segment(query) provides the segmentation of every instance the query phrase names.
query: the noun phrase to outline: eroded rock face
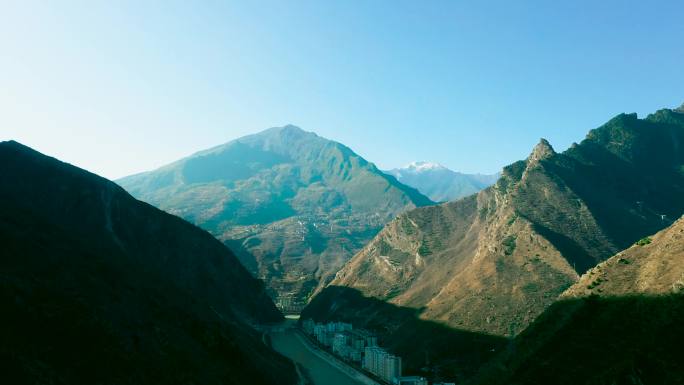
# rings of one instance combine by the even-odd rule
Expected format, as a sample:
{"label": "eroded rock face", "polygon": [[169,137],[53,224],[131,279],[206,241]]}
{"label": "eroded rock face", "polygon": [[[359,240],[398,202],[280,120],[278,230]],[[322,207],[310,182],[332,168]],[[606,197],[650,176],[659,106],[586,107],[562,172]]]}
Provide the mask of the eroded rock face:
{"label": "eroded rock face", "polygon": [[[669,225],[684,212],[684,116],[671,110],[661,110],[645,119],[637,119],[636,115],[619,115],[601,127],[591,131],[581,143],[560,154],[544,141],[535,147],[529,158],[506,167],[498,183],[474,196],[433,207],[419,208],[401,215],[391,222],[338,273],[330,285],[335,288],[348,288],[358,291],[359,295],[415,310],[421,320],[435,322],[457,330],[500,336],[515,336],[523,330],[585,272],[640,239]],[[373,311],[371,304],[362,309],[352,301],[345,301],[344,290],[335,289],[335,295],[322,293],[320,301],[315,298],[306,314],[323,319],[332,315],[359,323],[382,324],[383,315]],[[388,340],[400,339],[401,321],[386,327],[384,334]]]}
{"label": "eroded rock face", "polygon": [[504,336],[519,332],[555,298],[579,277],[574,267],[547,238],[539,234],[534,222],[527,218],[536,214],[534,207],[525,207],[519,195],[529,192],[531,186],[546,185],[542,194],[561,194],[557,186],[549,181],[537,160],[524,170],[523,177],[519,180],[507,169],[497,185],[478,194],[456,202],[414,210],[401,215],[382,230],[380,234],[337,274],[331,285],[354,287],[371,297],[385,299],[394,304],[423,310],[420,317],[426,320],[434,320],[458,329]]}

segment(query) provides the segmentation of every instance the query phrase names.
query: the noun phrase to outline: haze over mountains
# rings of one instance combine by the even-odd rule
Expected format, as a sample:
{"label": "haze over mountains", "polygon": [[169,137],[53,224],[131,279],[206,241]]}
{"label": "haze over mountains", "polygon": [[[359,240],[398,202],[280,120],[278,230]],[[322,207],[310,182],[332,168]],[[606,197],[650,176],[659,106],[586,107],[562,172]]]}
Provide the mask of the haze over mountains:
{"label": "haze over mountains", "polygon": [[[439,324],[462,333],[454,338],[473,347],[470,352],[481,357],[480,363],[488,361],[486,353],[504,342],[491,339],[483,344],[483,338],[517,336],[585,272],[640,239],[672,224],[684,211],[684,114],[674,110],[663,109],[641,120],[634,114],[620,114],[599,128],[590,131],[585,140],[559,155],[546,140],[541,140],[527,159],[508,165],[495,185],[465,199],[406,212],[391,222],[339,272],[327,288],[313,300],[304,313],[317,319],[344,319],[360,325],[382,325],[385,338],[409,358],[408,364],[417,370],[427,364],[423,355],[410,355],[416,346],[398,344],[408,330],[419,330],[426,322]],[[444,336],[429,333],[413,336],[425,354],[434,353],[430,365],[437,371],[455,370],[459,354],[446,354],[442,345]]]}
{"label": "haze over mountains", "polygon": [[443,202],[455,200],[478,192],[485,188],[490,186],[496,182],[500,175],[470,174],[465,174],[453,171],[442,165],[430,162],[418,161],[401,168],[396,168],[386,172],[399,180],[400,182],[415,188],[435,202]]}
{"label": "haze over mountains", "polygon": [[644,1],[167,1],[63,1],[19,0],[0,3],[0,385],[684,385],[684,0]]}
{"label": "haze over mountains", "polygon": [[[137,200],[112,182],[12,142],[0,142],[0,303],[7,313],[0,319],[0,368],[13,383],[102,384],[136,383],[269,384],[298,382],[294,364],[272,350],[254,325],[281,321],[283,317],[269,296],[301,304],[311,297],[301,317],[344,322],[376,332],[383,347],[402,357],[405,373],[466,384],[678,384],[684,381],[679,355],[684,338],[679,322],[684,316],[684,107],[661,110],[641,119],[634,114],[619,114],[561,154],[542,138],[525,160],[514,162],[496,176],[467,176],[424,161],[384,173],[343,145],[292,126],[272,128],[190,156],[159,169],[119,180],[128,191],[172,214]],[[437,205],[418,190],[438,200],[469,188],[479,192]]]}
{"label": "haze over mountains", "polygon": [[326,283],[343,264],[369,241],[390,220],[403,211],[432,203],[428,198],[386,174],[342,144],[328,140],[294,126],[272,128],[193,155],[156,170],[124,178],[117,182],[136,197],[203,227],[234,250],[244,265],[256,276],[264,280],[273,296],[291,296],[297,301],[305,301],[321,282]]}
{"label": "haze over mountains", "polygon": [[230,250],[206,232],[183,220],[135,199],[114,183],[11,141],[0,143],[0,241],[2,248],[0,263],[0,360],[3,384],[139,384],[144,383],[167,384],[189,383],[216,384],[294,384],[297,378],[291,362],[267,348],[249,324],[278,321],[283,318],[266,294],[262,284],[247,272]]}

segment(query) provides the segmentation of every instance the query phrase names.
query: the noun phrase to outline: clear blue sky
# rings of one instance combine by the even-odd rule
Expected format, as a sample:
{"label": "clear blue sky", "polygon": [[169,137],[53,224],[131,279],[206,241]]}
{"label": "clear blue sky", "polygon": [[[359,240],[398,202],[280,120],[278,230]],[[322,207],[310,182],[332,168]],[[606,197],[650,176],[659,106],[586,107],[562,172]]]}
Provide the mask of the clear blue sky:
{"label": "clear blue sky", "polygon": [[414,160],[437,161],[459,171],[490,173],[515,160],[525,157],[540,137],[546,137],[560,151],[619,112],[637,112],[641,116],[663,107],[674,107],[684,102],[684,21],[681,1],[341,1],[116,1],[0,1],[0,139],[13,139],[110,178],[155,168],[189,154],[265,128],[291,123],[343,143],[382,168],[397,167]]}

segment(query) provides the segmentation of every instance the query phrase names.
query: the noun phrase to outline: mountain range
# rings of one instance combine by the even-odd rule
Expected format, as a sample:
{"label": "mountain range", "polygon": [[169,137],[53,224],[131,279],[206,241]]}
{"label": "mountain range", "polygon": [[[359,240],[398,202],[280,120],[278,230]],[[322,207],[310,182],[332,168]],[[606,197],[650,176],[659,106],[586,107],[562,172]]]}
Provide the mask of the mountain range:
{"label": "mountain range", "polygon": [[384,173],[342,144],[328,140],[290,125],[266,130],[190,156],[156,170],[124,178],[116,181],[133,195],[162,209],[182,217],[207,230],[234,250],[244,265],[257,277],[264,280],[272,295],[302,303],[321,285],[327,283],[337,270],[369,241],[388,222],[398,214],[412,208],[433,204],[428,198]]}
{"label": "mountain range", "polygon": [[442,165],[435,163],[420,161],[411,163],[407,166],[386,171],[386,173],[393,176],[402,183],[415,188],[435,202],[443,202],[450,201],[465,197],[476,193],[494,184],[500,175],[498,174],[491,175],[479,174],[465,174],[453,171]]}
{"label": "mountain range", "polygon": [[16,142],[0,142],[0,309],[0,365],[3,383],[10,384],[246,384],[295,384],[297,380],[294,365],[261,343],[261,336],[250,327],[255,323],[277,322],[283,318],[266,293],[262,283],[251,276],[231,251],[205,231],[179,218],[136,200],[113,182],[39,153]]}
{"label": "mountain range", "polygon": [[301,311],[302,320],[345,321],[375,333],[381,346],[402,358],[404,373],[467,385],[600,384],[684,384],[680,355],[684,334],[679,324],[684,315],[684,106],[660,110],[641,119],[635,114],[618,115],[560,154],[543,138],[525,159],[512,163],[496,175],[461,175],[435,163],[419,162],[386,173],[341,144],[291,126],[272,128],[189,156],[161,168],[112,182],[12,141],[0,143],[0,263],[0,369],[9,384],[93,384],[291,384],[304,382],[307,373],[267,346],[268,337],[255,326],[284,320],[272,297],[284,311]]}
{"label": "mountain range", "polygon": [[[527,159],[506,166],[496,184],[476,194],[454,202],[411,210],[398,216],[340,270],[325,290],[311,301],[302,316],[320,320],[341,319],[378,329],[387,343],[407,357],[406,366],[415,370],[424,369],[465,379],[466,372],[491,359],[490,353],[506,345],[506,340],[520,334],[585,273],[603,261],[645,237],[670,225],[684,213],[684,115],[676,110],[663,109],[641,120],[634,114],[621,114],[588,134],[585,140],[558,154],[543,138]],[[469,362],[457,353],[443,347],[446,333],[435,335],[432,331],[436,324],[457,332],[452,341],[471,346]],[[425,329],[425,333],[413,335],[414,345],[400,345],[407,331]]]}

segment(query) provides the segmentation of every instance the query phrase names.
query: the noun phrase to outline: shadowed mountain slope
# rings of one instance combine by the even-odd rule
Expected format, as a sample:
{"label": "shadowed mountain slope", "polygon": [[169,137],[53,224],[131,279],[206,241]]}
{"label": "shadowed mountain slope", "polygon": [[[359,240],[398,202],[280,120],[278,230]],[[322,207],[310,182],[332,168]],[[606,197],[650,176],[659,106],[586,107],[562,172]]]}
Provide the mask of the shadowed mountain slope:
{"label": "shadowed mountain slope", "polygon": [[[438,322],[455,329],[501,336],[514,336],[523,330],[587,270],[643,237],[669,225],[684,212],[684,114],[671,110],[662,110],[643,119],[637,119],[636,115],[619,115],[601,127],[591,131],[585,140],[561,154],[555,152],[547,141],[542,140],[526,160],[507,166],[497,184],[475,195],[437,206],[416,209],[400,215],[386,226],[371,242],[338,272],[331,285],[354,288],[364,296],[418,310],[420,319]],[[323,297],[331,302],[317,305],[317,310],[335,309],[335,313],[363,321],[364,315],[352,306],[344,308],[345,299],[337,294]],[[387,339],[402,338],[399,334],[389,332]]]}
{"label": "shadowed mountain slope", "polygon": [[465,197],[476,193],[494,184],[500,175],[466,174],[453,171],[441,165],[427,162],[413,162],[405,167],[390,170],[385,172],[393,176],[400,182],[415,188],[435,202],[443,202],[450,201]]}
{"label": "shadowed mountain slope", "polygon": [[[384,348],[401,355],[404,374],[429,376],[432,380],[462,380],[473,374],[475,369],[492,358],[499,349],[508,342],[506,338],[454,329],[435,322],[419,319],[420,311],[416,309],[401,307],[376,299],[363,296],[358,290],[345,287],[329,286],[320,294],[314,297],[301,315],[302,319],[311,318],[318,322],[333,321],[339,320],[353,322],[355,328],[361,328],[373,331],[380,336],[379,344]],[[356,313],[347,312],[351,308],[355,309]],[[398,335],[402,338],[392,338]]]}
{"label": "shadowed mountain slope", "polygon": [[614,256],[584,274],[579,281],[569,289],[501,354],[485,367],[473,380],[473,384],[679,384],[684,383],[684,368],[681,364],[681,347],[684,343],[684,332],[680,325],[684,315],[684,218],[674,225]]}
{"label": "shadowed mountain slope", "polygon": [[389,221],[401,211],[432,203],[429,199],[387,175],[343,145],[291,126],[263,131],[193,155],[157,170],[121,179],[119,183],[135,196],[203,227],[232,248],[246,267],[256,276],[265,280],[273,295],[291,295],[300,300],[306,299],[319,283],[335,272]]}
{"label": "shadowed mountain slope", "polygon": [[266,294],[262,284],[251,276],[228,249],[206,232],[182,220],[136,200],[113,182],[41,154],[15,142],[1,142],[0,148],[0,302],[3,312],[0,322],[0,364],[4,378],[12,383],[91,384],[136,384],[141,383],[194,384],[295,383],[296,375],[290,362],[261,344],[259,335],[246,325],[250,322],[273,322],[283,318]]}

